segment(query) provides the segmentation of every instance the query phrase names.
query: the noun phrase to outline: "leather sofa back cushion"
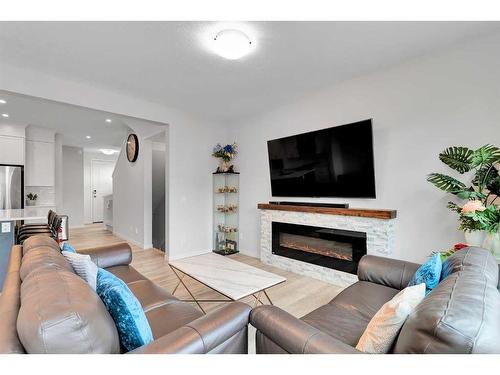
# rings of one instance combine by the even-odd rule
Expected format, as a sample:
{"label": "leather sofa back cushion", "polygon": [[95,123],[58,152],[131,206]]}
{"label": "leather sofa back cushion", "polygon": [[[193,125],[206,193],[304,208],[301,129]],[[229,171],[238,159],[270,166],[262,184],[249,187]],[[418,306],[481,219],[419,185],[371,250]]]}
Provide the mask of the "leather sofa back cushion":
{"label": "leather sofa back cushion", "polygon": [[496,265],[495,260],[489,252],[483,249],[475,248],[462,249],[449,259],[449,263],[453,266],[454,272],[449,275],[422,301],[408,318],[402,328],[394,349],[394,353],[486,353],[498,351],[500,344],[500,294],[496,288],[498,275],[492,275],[492,265]]}
{"label": "leather sofa back cushion", "polygon": [[38,247],[50,247],[56,250],[60,251],[58,243],[53,239],[51,237],[43,236],[36,236],[36,235],[30,237],[24,241],[23,246],[23,255],[25,255],[30,251]]}
{"label": "leather sofa back cushion", "polygon": [[469,271],[479,273],[485,276],[489,282],[498,285],[499,270],[498,265],[494,257],[487,251],[481,248],[475,247],[469,247],[458,251],[452,256],[446,259],[443,263],[442,278],[445,278],[449,275],[461,271]]}
{"label": "leather sofa back cushion", "polygon": [[96,293],[77,275],[64,269],[48,267],[42,267],[30,273],[24,280],[21,286],[21,303],[17,323],[18,336],[27,353],[119,353],[120,349],[118,336],[114,322]]}
{"label": "leather sofa back cushion", "polygon": [[24,281],[30,273],[40,268],[48,268],[66,270],[73,273],[73,268],[60,252],[60,251],[48,246],[40,246],[30,250],[28,253],[24,252],[22,263],[20,270],[20,278]]}

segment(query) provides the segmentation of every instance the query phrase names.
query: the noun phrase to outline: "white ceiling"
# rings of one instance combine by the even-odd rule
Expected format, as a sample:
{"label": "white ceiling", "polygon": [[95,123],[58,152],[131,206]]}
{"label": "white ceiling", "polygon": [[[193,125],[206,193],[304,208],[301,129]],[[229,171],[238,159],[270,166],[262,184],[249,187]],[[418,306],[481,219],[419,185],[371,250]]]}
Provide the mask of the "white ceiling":
{"label": "white ceiling", "polygon": [[[16,94],[0,90],[0,99],[6,100],[7,104],[0,104],[0,112],[9,114],[8,118],[0,117],[0,124],[28,126],[33,125],[53,129],[56,133],[63,134],[63,145],[79,147],[96,150],[103,148],[119,149],[130,131],[135,131],[138,126],[142,128],[153,129],[153,133],[158,131],[158,125],[145,120],[137,119],[105,112],[34,97]],[[107,123],[105,119],[111,119],[112,123]],[[86,136],[92,136],[88,140]]]}
{"label": "white ceiling", "polygon": [[496,22],[248,22],[236,24],[254,39],[255,51],[239,61],[226,60],[212,53],[206,46],[218,30],[234,24],[205,22],[0,22],[0,59],[10,64],[36,69],[55,75],[94,83],[144,99],[189,111],[214,120],[233,122],[249,116],[253,116],[299,98],[322,88],[364,73],[376,70],[485,34],[499,31],[500,23]]}

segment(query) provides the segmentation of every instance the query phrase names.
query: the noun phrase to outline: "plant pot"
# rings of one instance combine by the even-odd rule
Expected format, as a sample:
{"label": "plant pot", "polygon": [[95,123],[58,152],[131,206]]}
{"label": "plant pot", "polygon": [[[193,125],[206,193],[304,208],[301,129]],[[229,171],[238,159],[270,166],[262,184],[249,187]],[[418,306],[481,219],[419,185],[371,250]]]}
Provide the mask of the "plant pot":
{"label": "plant pot", "polygon": [[482,247],[486,237],[486,232],[484,231],[467,231],[465,232],[464,232],[466,244],[473,246]]}
{"label": "plant pot", "polygon": [[36,200],[27,200],[26,203],[27,206],[35,206],[36,204]]}
{"label": "plant pot", "polygon": [[490,251],[496,259],[500,261],[500,235],[497,231],[497,233],[487,233],[483,242],[482,247]]}

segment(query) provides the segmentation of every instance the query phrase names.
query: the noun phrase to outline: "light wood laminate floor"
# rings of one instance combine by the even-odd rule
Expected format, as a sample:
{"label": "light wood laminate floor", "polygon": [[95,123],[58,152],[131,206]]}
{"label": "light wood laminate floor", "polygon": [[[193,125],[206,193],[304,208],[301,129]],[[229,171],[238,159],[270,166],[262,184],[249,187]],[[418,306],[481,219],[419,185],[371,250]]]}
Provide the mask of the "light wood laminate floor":
{"label": "light wood laminate floor", "polygon": [[[282,276],[286,277],[287,281],[268,289],[268,293],[274,304],[295,316],[300,317],[328,302],[342,290],[343,288],[308,277],[299,275],[264,264],[259,259],[240,254],[229,256],[233,259]],[[171,293],[179,281],[170,268],[161,251],[154,249],[142,249],[130,243],[133,251],[133,260],[132,265],[140,272]],[[102,224],[94,224],[71,230],[69,243],[77,249],[115,243],[124,241],[105,229]],[[221,295],[192,279],[185,277],[186,284],[196,297],[202,299],[224,299]],[[190,299],[189,295],[181,284],[174,295],[181,299]],[[202,306],[207,312],[216,308],[222,303],[203,303]],[[253,307],[255,299],[250,297],[242,300]]]}

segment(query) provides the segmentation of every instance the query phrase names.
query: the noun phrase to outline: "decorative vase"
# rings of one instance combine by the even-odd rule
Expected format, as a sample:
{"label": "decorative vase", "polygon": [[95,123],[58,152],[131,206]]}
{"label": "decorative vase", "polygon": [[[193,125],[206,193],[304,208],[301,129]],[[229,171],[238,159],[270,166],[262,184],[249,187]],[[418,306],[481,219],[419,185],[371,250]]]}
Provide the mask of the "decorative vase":
{"label": "decorative vase", "polygon": [[219,170],[220,172],[225,173],[229,170],[230,166],[230,161],[226,161],[222,159],[220,161]]}
{"label": "decorative vase", "polygon": [[30,200],[28,199],[26,203],[27,206],[35,206],[36,204],[36,200]]}
{"label": "decorative vase", "polygon": [[482,247],[490,251],[496,259],[500,261],[500,235],[497,231],[497,233],[487,233],[483,242]]}
{"label": "decorative vase", "polygon": [[482,247],[486,237],[486,232],[484,231],[466,231],[464,232],[465,238],[465,240],[468,245]]}

